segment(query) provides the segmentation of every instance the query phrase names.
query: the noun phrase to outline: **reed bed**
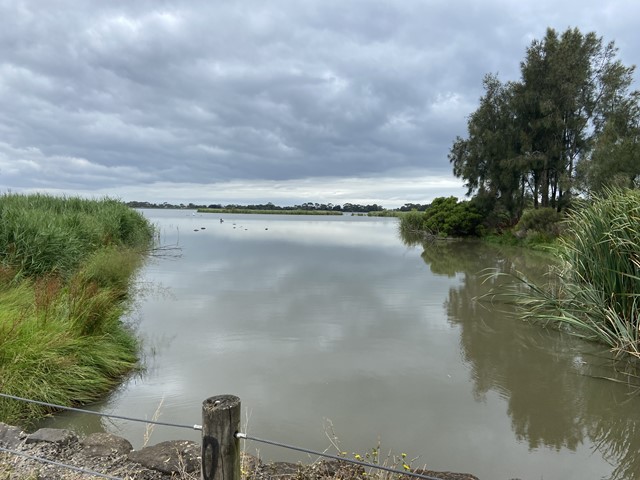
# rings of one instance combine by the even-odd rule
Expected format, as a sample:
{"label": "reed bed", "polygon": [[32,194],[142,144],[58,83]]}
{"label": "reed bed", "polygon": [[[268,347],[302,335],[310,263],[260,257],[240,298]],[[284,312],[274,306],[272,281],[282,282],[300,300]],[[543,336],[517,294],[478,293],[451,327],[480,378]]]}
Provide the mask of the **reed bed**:
{"label": "reed bed", "polygon": [[606,344],[617,354],[627,354],[640,359],[640,190],[609,190],[606,194],[580,206],[572,212],[566,222],[566,231],[560,240],[557,249],[559,265],[551,271],[545,283],[541,285],[532,283],[522,276],[516,275],[520,282],[528,287],[523,290],[514,290],[508,294],[518,305],[525,319],[557,325],[581,337]]}
{"label": "reed bed", "polygon": [[[153,243],[154,229],[141,214],[114,200],[88,200],[76,198],[60,198],[43,195],[5,195],[0,198],[0,345],[0,391],[58,404],[77,405],[97,400],[115,386],[121,378],[137,366],[137,342],[134,335],[121,319],[131,305],[130,294],[133,278]],[[17,424],[25,423],[47,412],[42,407],[0,399],[0,421]]]}

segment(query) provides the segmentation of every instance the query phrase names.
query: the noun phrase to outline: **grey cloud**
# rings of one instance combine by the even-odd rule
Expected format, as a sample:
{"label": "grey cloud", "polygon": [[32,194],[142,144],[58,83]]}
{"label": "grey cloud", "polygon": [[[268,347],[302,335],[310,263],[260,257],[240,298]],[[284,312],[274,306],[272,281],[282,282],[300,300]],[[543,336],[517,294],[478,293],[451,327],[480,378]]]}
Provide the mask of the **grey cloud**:
{"label": "grey cloud", "polygon": [[515,79],[526,45],[550,26],[560,29],[576,25],[584,31],[593,30],[620,45],[623,61],[634,63],[639,34],[631,21],[640,8],[629,4],[604,5],[596,2],[509,1],[505,0],[450,2],[442,0],[394,2],[386,0],[260,1],[60,1],[0,2],[0,183],[2,187],[108,188],[169,182],[201,185],[240,179],[286,181],[311,177],[392,175],[408,169],[423,169],[435,175],[452,176],[446,153],[456,135],[464,135],[466,117],[476,106],[484,73],[497,72],[505,79]]}

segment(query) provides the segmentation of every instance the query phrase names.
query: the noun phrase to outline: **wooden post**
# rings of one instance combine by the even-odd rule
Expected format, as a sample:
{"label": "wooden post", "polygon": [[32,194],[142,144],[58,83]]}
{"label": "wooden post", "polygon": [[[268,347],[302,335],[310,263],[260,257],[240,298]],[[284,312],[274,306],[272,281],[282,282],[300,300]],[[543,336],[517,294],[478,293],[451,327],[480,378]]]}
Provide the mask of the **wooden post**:
{"label": "wooden post", "polygon": [[241,414],[240,399],[232,395],[218,395],[207,399],[203,402],[202,445],[202,480],[240,480],[240,441],[235,435],[239,431]]}

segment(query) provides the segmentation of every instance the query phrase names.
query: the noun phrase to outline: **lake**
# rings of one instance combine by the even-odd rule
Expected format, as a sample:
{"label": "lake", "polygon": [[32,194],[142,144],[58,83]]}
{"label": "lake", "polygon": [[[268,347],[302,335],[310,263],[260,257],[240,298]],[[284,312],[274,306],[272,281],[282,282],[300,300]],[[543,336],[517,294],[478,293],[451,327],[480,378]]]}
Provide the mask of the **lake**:
{"label": "lake", "polygon": [[[492,287],[483,270],[491,267],[506,272],[518,270],[533,278],[543,278],[549,260],[536,253],[466,242],[407,247],[398,236],[397,219],[355,216],[317,217],[312,216],[201,214],[185,210],[142,210],[160,231],[161,243],[165,248],[140,271],[138,300],[129,320],[142,340],[145,369],[92,409],[112,414],[151,419],[156,411],[161,421],[190,425],[201,423],[201,402],[212,395],[233,394],[241,397],[244,429],[254,436],[336,454],[335,442],[347,455],[364,454],[380,444],[381,455],[406,453],[413,467],[473,473],[482,479],[632,479],[640,467],[636,454],[640,449],[640,398],[634,388],[624,384],[625,374],[615,370],[610,354],[603,348],[520,320],[507,305],[475,300]],[[142,424],[78,414],[62,414],[46,422],[47,426],[70,426],[83,432],[108,431],[127,437],[138,449],[150,434],[151,444],[170,439],[199,439],[199,432],[158,426],[147,432]],[[247,441],[246,450],[267,460],[310,461],[308,455]],[[620,383],[601,379],[614,376]]]}

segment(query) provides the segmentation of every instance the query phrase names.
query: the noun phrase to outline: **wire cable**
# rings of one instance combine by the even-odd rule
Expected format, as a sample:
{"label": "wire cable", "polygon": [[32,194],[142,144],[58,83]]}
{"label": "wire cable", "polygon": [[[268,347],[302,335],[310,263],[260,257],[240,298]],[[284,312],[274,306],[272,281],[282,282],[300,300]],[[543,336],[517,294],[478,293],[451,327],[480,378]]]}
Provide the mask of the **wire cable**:
{"label": "wire cable", "polygon": [[[426,480],[443,480],[439,478],[408,471],[402,471],[385,466],[377,465],[326,453],[269,440],[251,436],[237,431],[236,438],[267,444],[331,459],[365,467],[370,468],[387,471],[392,473],[414,477]],[[44,402],[2,393],[0,393],[0,397],[37,404],[48,407],[104,417],[149,424],[196,430],[202,430],[202,426],[196,424],[191,426],[158,421],[141,419],[119,415],[106,414],[98,412]],[[4,451],[30,457],[19,452],[12,452],[0,447],[0,451]],[[108,478],[115,478],[115,480],[122,480],[114,477],[110,477],[100,474],[96,474]],[[56,464],[55,462],[49,461],[42,459],[46,462]]]}
{"label": "wire cable", "polygon": [[152,420],[139,419],[125,416],[108,414],[77,408],[54,404],[46,402],[29,399],[8,394],[0,393],[0,397],[36,404],[57,409],[77,412],[87,414],[95,415],[103,417],[143,423],[164,426],[197,430],[202,430],[202,425],[184,425],[167,422],[163,422]]}
{"label": "wire cable", "polygon": [[328,458],[361,466],[371,468],[382,470],[397,474],[420,478],[426,480],[443,480],[439,478],[407,471],[402,471],[384,466],[372,464],[339,456],[316,451],[300,447],[289,445],[282,443],[250,436],[244,433],[238,432],[234,435],[238,438],[272,445],[301,452]]}
{"label": "wire cable", "polygon": [[51,464],[52,465],[57,466],[76,471],[82,473],[100,477],[105,478],[111,480],[124,480],[124,479],[97,472],[66,464],[58,462],[41,457],[29,455],[23,452],[11,450],[6,448],[0,447],[0,452],[8,453],[20,456],[43,463]]}

